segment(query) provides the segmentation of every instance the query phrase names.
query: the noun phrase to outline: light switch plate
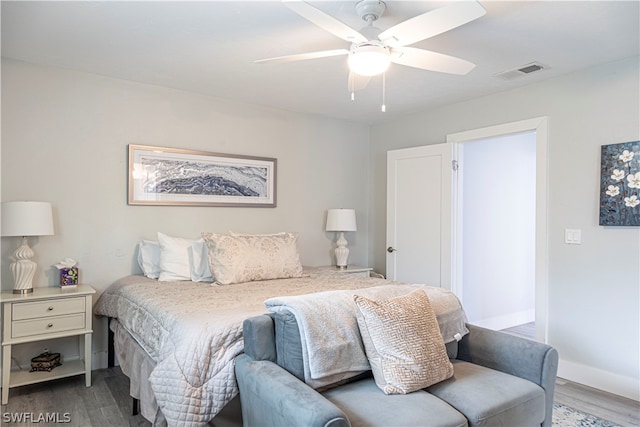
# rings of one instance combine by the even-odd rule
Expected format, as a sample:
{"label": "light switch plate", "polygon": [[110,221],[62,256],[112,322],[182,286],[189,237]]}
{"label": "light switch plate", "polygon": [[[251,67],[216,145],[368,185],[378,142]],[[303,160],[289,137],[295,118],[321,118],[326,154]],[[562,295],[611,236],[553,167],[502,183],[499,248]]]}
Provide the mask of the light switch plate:
{"label": "light switch plate", "polygon": [[578,245],[581,244],[581,229],[565,229],[565,243],[568,244],[574,244]]}

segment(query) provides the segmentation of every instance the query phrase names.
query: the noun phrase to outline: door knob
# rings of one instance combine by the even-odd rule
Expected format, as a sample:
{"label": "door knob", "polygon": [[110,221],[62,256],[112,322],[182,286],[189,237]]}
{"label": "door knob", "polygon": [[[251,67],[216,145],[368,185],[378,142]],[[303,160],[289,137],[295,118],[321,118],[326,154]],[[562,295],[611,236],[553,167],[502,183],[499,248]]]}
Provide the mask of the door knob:
{"label": "door knob", "polygon": [[391,246],[390,245],[387,249],[387,252],[392,253],[396,251],[396,249]]}

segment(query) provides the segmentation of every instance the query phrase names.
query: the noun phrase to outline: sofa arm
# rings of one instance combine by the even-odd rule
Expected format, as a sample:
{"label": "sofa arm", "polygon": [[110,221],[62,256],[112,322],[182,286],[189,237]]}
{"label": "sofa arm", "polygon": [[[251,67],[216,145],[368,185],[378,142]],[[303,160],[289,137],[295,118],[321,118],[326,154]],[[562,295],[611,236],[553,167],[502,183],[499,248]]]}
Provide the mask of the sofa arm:
{"label": "sofa arm", "polygon": [[271,426],[275,427],[288,426],[331,427],[349,427],[350,423],[345,414],[336,406],[313,389],[273,362],[261,360],[256,362],[244,353],[236,358],[235,372],[240,392],[243,422],[243,426]]}
{"label": "sofa arm", "polygon": [[500,371],[529,380],[543,388],[545,392],[546,414],[544,426],[551,425],[553,400],[558,364],[558,354],[555,348],[545,344],[508,334],[503,332],[491,330],[468,324],[469,333],[459,343],[458,359]]}

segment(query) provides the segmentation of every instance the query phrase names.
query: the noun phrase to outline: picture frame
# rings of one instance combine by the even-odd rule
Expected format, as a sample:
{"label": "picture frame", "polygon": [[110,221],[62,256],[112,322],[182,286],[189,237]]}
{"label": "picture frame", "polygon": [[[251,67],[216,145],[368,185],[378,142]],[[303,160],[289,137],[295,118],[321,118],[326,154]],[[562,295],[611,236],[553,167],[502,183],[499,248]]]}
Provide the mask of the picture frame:
{"label": "picture frame", "polygon": [[277,159],[271,158],[152,146],[128,144],[128,205],[201,206],[260,207],[276,207],[276,199]]}
{"label": "picture frame", "polygon": [[640,141],[634,141],[625,143],[611,144],[601,146],[601,169],[599,226],[640,226]]}

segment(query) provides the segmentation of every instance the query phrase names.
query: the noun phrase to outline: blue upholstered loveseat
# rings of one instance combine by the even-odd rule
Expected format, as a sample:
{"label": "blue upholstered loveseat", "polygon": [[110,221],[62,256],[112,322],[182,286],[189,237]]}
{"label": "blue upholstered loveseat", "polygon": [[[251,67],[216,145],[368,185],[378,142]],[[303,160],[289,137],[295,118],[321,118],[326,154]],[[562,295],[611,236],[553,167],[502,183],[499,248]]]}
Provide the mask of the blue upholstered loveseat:
{"label": "blue upholstered loveseat", "polygon": [[245,353],[236,359],[236,374],[239,387],[244,426],[255,426],[422,426],[437,427],[460,426],[551,426],[554,388],[558,361],[557,351],[548,345],[467,324],[470,332],[459,342],[447,343],[447,353],[454,367],[454,376],[426,389],[407,394],[386,395],[376,385],[371,375],[366,373],[317,392],[303,382],[301,341],[295,317],[289,313],[274,313],[247,319],[244,323],[244,337]]}

